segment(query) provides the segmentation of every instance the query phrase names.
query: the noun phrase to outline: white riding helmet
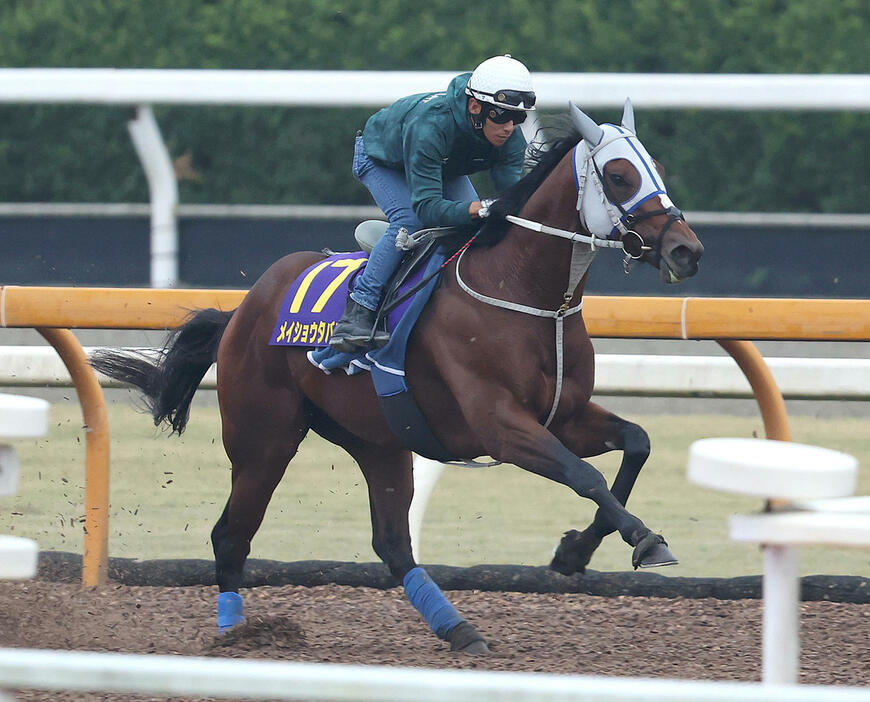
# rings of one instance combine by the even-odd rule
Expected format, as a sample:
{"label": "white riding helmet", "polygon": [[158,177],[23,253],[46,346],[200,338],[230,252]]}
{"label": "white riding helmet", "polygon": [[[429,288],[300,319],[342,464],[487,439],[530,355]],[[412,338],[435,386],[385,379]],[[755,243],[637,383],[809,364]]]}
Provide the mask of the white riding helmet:
{"label": "white riding helmet", "polygon": [[490,58],[482,62],[473,72],[466,87],[466,94],[480,101],[509,110],[534,110],[536,98],[532,85],[531,75],[523,63],[507,55]]}

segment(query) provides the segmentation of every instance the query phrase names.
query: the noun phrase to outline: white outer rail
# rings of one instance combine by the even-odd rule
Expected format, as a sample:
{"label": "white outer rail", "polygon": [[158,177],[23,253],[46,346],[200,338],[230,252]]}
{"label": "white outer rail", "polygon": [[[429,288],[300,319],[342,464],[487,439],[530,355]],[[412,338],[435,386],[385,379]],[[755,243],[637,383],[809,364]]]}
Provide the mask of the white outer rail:
{"label": "white outer rail", "polygon": [[0,649],[0,687],[135,693],[174,696],[204,696],[226,698],[339,701],[397,702],[411,699],[426,702],[866,702],[869,689],[853,687],[761,685],[750,683],[584,676],[465,670],[432,670],[395,667],[300,663],[293,662],[19,649]]}
{"label": "white outer rail", "polygon": [[[730,357],[719,356],[640,355],[628,354],[597,354],[596,359],[596,377],[595,394],[601,395],[716,397],[754,398],[752,390],[746,377]],[[796,358],[774,357],[765,359],[784,397],[790,399],[826,399],[870,401],[870,359],[838,358]],[[20,387],[70,386],[71,380],[68,371],[54,349],[42,346],[0,346],[0,385]],[[213,389],[216,383],[215,368],[211,368],[200,387]],[[119,383],[101,375],[100,380],[105,387],[120,387]],[[85,352],[90,353],[94,348],[86,348]]]}
{"label": "white outer rail", "polygon": [[[469,66],[450,71],[323,71],[78,68],[0,68],[0,102],[54,103],[67,102],[102,104],[274,105],[320,107],[383,106],[407,94],[443,90],[456,74],[474,68]],[[569,98],[584,108],[621,107],[627,96],[641,109],[684,108],[743,110],[870,110],[870,74],[663,74],[641,73],[533,73],[539,108],[566,108]]]}

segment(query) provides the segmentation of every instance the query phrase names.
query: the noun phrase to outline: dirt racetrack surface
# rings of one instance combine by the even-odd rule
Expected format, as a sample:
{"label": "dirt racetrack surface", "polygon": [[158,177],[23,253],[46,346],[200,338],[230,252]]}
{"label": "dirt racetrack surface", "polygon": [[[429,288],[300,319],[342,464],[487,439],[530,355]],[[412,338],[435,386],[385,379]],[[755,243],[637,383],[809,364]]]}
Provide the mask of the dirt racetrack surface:
{"label": "dirt racetrack surface", "polygon": [[[436,638],[406,600],[402,590],[332,585],[309,587],[294,585],[256,587],[242,591],[248,623],[220,638],[215,625],[216,588],[211,586],[165,587],[113,585],[85,591],[78,584],[38,581],[0,583],[0,646],[275,659],[312,662],[604,675],[752,681],[760,680],[762,603],[756,599],[733,600],[598,596],[581,594],[456,591],[446,593],[463,615],[487,637],[493,653],[479,657],[451,653],[447,645]],[[801,682],[810,684],[870,685],[870,604],[816,601],[801,604]],[[16,693],[20,700],[137,700],[161,698],[132,695],[54,692],[29,690]]]}

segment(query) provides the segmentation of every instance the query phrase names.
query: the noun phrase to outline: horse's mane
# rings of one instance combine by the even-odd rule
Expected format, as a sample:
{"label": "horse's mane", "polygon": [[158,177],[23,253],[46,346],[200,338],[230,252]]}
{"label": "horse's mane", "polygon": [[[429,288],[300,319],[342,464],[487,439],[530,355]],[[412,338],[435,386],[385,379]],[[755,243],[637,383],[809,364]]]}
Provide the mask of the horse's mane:
{"label": "horse's mane", "polygon": [[475,245],[491,246],[501,241],[510,224],[503,218],[507,215],[516,215],[553,169],[562,159],[580,140],[580,134],[573,127],[561,130],[562,134],[542,143],[534,141],[530,146],[524,164],[528,172],[517,183],[498,195],[497,200],[490,209],[490,214],[475,241]]}

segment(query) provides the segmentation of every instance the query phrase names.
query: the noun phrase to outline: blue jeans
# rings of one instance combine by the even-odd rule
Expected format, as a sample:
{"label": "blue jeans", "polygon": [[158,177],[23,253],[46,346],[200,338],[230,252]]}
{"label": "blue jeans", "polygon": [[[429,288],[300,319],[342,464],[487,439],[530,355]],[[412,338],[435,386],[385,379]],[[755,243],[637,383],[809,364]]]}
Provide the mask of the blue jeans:
{"label": "blue jeans", "polygon": [[[394,245],[400,228],[405,228],[410,234],[423,228],[412,208],[410,192],[403,171],[394,170],[376,163],[367,155],[362,136],[356,138],[352,170],[353,175],[365,185],[390,222],[384,235],[375,246],[362,273],[356,278],[351,298],[359,304],[371,310],[376,310],[388,280],[397,268],[405,252]],[[445,198],[457,201],[474,201],[480,199],[468,176],[460,176],[444,183],[443,190]]]}

